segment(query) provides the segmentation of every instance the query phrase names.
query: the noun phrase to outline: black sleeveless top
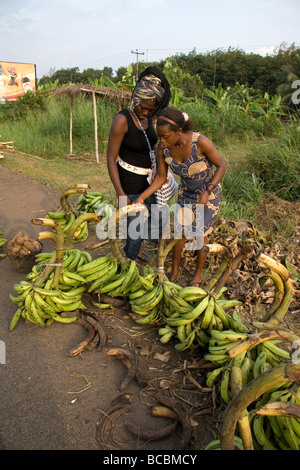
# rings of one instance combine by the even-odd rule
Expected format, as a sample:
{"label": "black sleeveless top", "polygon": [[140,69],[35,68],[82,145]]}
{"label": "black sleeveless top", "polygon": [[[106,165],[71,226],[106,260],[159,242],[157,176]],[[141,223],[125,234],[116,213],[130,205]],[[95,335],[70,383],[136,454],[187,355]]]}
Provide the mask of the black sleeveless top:
{"label": "black sleeveless top", "polygon": [[[117,114],[121,114],[126,117],[128,125],[128,130],[123,139],[119,152],[120,158],[131,165],[144,168],[150,168],[151,164],[148,145],[143,131],[136,126],[128,109],[123,109]],[[147,176],[145,175],[138,175],[129,171],[124,169],[118,164],[118,168],[121,184],[125,193],[128,195],[141,193],[148,187]],[[145,130],[152,148],[156,144],[158,139],[151,119],[148,119],[148,128]]]}

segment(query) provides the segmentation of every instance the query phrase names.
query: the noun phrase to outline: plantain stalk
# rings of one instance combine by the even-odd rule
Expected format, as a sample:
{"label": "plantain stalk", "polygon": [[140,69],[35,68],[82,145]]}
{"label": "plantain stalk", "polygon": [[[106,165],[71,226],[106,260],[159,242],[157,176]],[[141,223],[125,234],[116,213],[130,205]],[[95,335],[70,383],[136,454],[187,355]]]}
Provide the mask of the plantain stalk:
{"label": "plantain stalk", "polygon": [[173,239],[173,240],[169,242],[169,243],[165,245],[163,252],[164,259],[165,258],[166,258],[168,254],[174,246],[178,243],[180,239]]}
{"label": "plantain stalk", "polygon": [[64,252],[65,254],[64,247],[59,247],[59,245],[56,249],[56,265],[54,271],[54,275],[52,283],[53,288],[56,289],[58,288],[59,281],[63,268]]}
{"label": "plantain stalk", "polygon": [[259,415],[272,416],[277,416],[292,417],[300,419],[300,405],[294,403],[278,401],[280,402],[276,402],[268,403],[255,410],[255,413]]}
{"label": "plantain stalk", "polygon": [[[44,225],[53,227],[56,233],[44,231],[39,233],[38,239],[52,239],[55,243],[55,252],[56,250],[55,263],[56,265],[54,271],[54,275],[52,284],[54,288],[57,288],[60,276],[61,275],[64,256],[64,233],[62,228],[59,223],[51,219],[45,218],[40,218],[38,219],[32,219],[32,223],[36,225]],[[46,279],[52,271],[49,265],[49,270],[44,270],[42,280]],[[39,277],[37,281],[41,282]]]}
{"label": "plantain stalk", "polygon": [[228,258],[229,256],[229,250],[224,246],[220,244],[216,243],[211,243],[213,244],[208,244],[203,246],[201,249],[201,251],[208,253],[214,253],[227,254]]}
{"label": "plantain stalk", "polygon": [[73,184],[75,185],[67,189],[69,190],[73,190],[76,189],[76,190],[80,189],[83,190],[81,189],[87,190],[85,189],[89,189],[92,187],[87,183],[80,183],[76,184]]}
{"label": "plantain stalk", "polygon": [[[249,417],[247,409],[244,409],[241,414],[239,418],[237,423],[239,428],[241,438],[243,442],[243,446],[245,450],[254,450],[251,428],[249,420]],[[232,397],[236,396],[240,392],[242,388],[242,372],[241,367],[233,365],[231,369],[231,385]]]}
{"label": "plantain stalk", "polygon": [[291,278],[288,278],[284,283],[284,296],[282,301],[280,305],[277,309],[268,320],[270,324],[275,324],[275,325],[280,323],[287,312],[293,298],[294,289],[293,288],[293,282]]}
{"label": "plantain stalk", "polygon": [[258,345],[264,342],[272,340],[278,340],[292,342],[299,338],[292,332],[287,330],[279,329],[278,330],[264,331],[258,333],[254,333],[249,335],[244,339],[239,342],[234,346],[227,350],[226,355],[227,353],[232,359],[245,351]]}
{"label": "plantain stalk", "polygon": [[78,217],[76,219],[71,226],[68,232],[66,237],[65,248],[68,251],[72,249],[74,236],[77,230],[78,230],[82,223],[89,220],[93,220],[99,222],[100,218],[100,217],[93,213],[86,213],[82,214]]}
{"label": "plantain stalk", "polygon": [[290,275],[289,271],[285,268],[285,266],[280,263],[267,255],[261,252],[257,258],[257,261],[262,263],[268,267],[269,269],[273,270],[279,274],[280,274],[284,281],[286,281],[289,279]]}
{"label": "plantain stalk", "polygon": [[164,238],[160,238],[159,242],[158,243],[158,258],[159,278],[159,282],[162,283],[163,283],[164,275],[165,275],[164,271],[165,257],[166,259],[165,250],[165,242]]}
{"label": "plantain stalk", "polygon": [[[42,272],[34,284],[36,286],[42,286],[44,283],[48,278],[53,271],[54,269],[54,264],[56,261],[56,257],[57,255],[56,250],[54,250],[50,259],[44,270]],[[44,233],[48,233],[46,232],[41,232]],[[51,234],[54,235],[56,234]]]}
{"label": "plantain stalk", "polygon": [[274,298],[272,303],[262,320],[264,322],[268,321],[270,318],[276,311],[279,307],[283,299],[284,295],[284,282],[280,274],[279,274],[275,271],[271,269],[269,273],[267,273],[267,275],[273,282],[275,286],[275,293]]}
{"label": "plantain stalk", "polygon": [[166,240],[162,237],[161,237],[158,243],[158,257],[159,275],[159,279],[160,283],[164,282],[165,275],[164,268],[166,258],[168,254],[177,243],[178,243],[179,239],[174,239],[167,243],[166,244]]}
{"label": "plantain stalk", "polygon": [[288,381],[296,382],[300,380],[300,366],[292,363],[281,363],[281,364],[254,378],[233,397],[224,412],[221,426],[220,435],[221,450],[234,450],[234,437],[237,423],[243,411],[260,396],[272,388]]}
{"label": "plantain stalk", "polygon": [[214,288],[214,294],[217,294],[225,284],[228,279],[235,270],[243,260],[247,259],[247,258],[253,250],[253,245],[251,244],[246,244],[246,245],[242,247],[235,257],[233,259],[229,265],[227,269],[221,276],[218,280]]}
{"label": "plantain stalk", "polygon": [[81,188],[71,188],[66,191],[60,196],[60,203],[63,210],[68,214],[71,212],[75,212],[73,207],[69,200],[69,196],[73,194],[86,194],[86,190]]}
{"label": "plantain stalk", "polygon": [[[274,331],[274,326],[271,324],[267,322],[256,322],[256,321],[251,323],[254,328],[265,330]],[[285,331],[289,336],[291,341],[293,341],[299,339],[294,333],[294,332],[285,327],[281,325],[276,325],[276,331]]]}
{"label": "plantain stalk", "polygon": [[211,291],[217,282],[228,267],[230,259],[230,258],[231,257],[226,254],[222,259],[217,271],[214,275],[209,281],[206,286],[206,290],[209,291]]}
{"label": "plantain stalk", "polygon": [[[52,227],[57,236],[52,240],[57,244],[61,246],[63,246],[64,240],[64,233],[62,228],[58,222],[52,219],[48,218],[38,218],[30,220],[32,221],[30,222],[35,225],[43,225]],[[48,238],[50,237],[45,237]]]}
{"label": "plantain stalk", "polygon": [[112,251],[113,257],[116,258],[121,265],[122,267],[126,265],[127,261],[125,257],[121,254],[118,243],[116,239],[109,239],[109,241]]}

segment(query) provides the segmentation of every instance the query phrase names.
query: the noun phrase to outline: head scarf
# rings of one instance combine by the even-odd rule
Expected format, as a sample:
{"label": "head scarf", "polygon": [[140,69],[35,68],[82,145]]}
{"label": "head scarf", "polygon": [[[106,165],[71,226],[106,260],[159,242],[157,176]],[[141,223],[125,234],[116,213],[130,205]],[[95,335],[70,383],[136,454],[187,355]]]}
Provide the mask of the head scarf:
{"label": "head scarf", "polygon": [[155,109],[152,114],[152,118],[159,113],[163,109],[167,106],[170,100],[171,96],[170,86],[168,81],[166,77],[162,71],[156,67],[150,66],[141,73],[138,81],[132,95],[130,107],[134,107],[141,103],[141,101],[149,99],[153,100],[156,99],[157,105]]}
{"label": "head scarf", "polygon": [[131,105],[133,108],[138,105],[145,100],[156,100],[158,103],[162,99],[165,90],[161,85],[161,80],[153,74],[150,74],[140,79],[137,83],[133,93],[131,101]]}

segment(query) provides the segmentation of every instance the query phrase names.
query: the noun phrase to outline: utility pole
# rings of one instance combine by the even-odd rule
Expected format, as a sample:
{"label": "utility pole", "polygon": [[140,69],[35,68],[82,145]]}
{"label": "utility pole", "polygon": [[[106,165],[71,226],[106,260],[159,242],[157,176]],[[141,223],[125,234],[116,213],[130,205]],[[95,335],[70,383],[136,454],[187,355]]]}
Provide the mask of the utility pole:
{"label": "utility pole", "polygon": [[136,54],[136,80],[138,80],[138,55],[144,55],[144,52],[138,52],[138,49],[135,50],[137,51],[132,51],[130,52]]}

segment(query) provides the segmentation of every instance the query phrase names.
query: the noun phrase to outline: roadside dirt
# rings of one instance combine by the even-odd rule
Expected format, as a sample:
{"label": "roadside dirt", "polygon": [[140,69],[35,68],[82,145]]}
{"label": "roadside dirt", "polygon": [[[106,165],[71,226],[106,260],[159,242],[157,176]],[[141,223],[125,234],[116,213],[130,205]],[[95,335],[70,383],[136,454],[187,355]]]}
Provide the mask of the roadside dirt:
{"label": "roadside dirt", "polygon": [[[0,450],[179,450],[183,437],[183,427],[179,424],[169,437],[153,441],[145,441],[136,437],[125,427],[129,422],[144,430],[161,430],[172,422],[166,418],[152,416],[151,411],[153,406],[159,405],[158,395],[170,397],[178,403],[187,415],[192,427],[192,435],[187,449],[198,451],[216,437],[223,410],[218,397],[205,388],[205,369],[201,369],[201,353],[177,353],[173,343],[161,344],[155,327],[137,325],[124,308],[109,313],[96,311],[107,335],[107,343],[102,351],[86,351],[75,357],[67,357],[66,352],[86,337],[86,330],[78,324],[62,324],[56,323],[44,328],[27,323],[21,319],[13,331],[9,332],[9,323],[17,307],[9,298],[9,293],[14,293],[13,285],[27,276],[16,271],[7,257],[0,261],[1,290],[0,295],[0,340],[5,346],[5,363],[0,364],[1,389],[0,412]],[[36,239],[40,228],[31,224],[31,218],[41,217],[58,206],[60,193],[1,167],[0,222],[5,239],[11,239],[20,229]],[[136,356],[145,380],[142,384],[133,379],[124,391],[119,389],[127,371],[126,367],[117,359],[106,353],[112,347],[121,347],[132,351]],[[92,230],[86,243],[76,245],[79,249],[88,250],[97,240]],[[113,407],[115,399],[127,393],[130,401],[117,410]],[[93,258],[100,256],[108,247],[91,250]],[[53,246],[50,241],[45,241],[43,251],[53,251]]]}

